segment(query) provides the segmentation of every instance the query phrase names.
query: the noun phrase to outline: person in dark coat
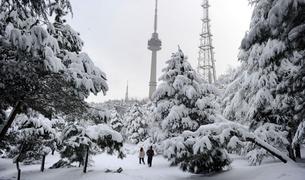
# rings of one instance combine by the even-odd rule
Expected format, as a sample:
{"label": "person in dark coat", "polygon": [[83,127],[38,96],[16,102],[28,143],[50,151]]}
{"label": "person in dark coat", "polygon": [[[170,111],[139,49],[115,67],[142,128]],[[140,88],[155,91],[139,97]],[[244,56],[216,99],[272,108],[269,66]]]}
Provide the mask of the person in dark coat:
{"label": "person in dark coat", "polygon": [[152,161],[154,154],[153,147],[151,146],[147,151],[146,153],[148,158],[147,161],[149,167],[153,166],[152,165]]}

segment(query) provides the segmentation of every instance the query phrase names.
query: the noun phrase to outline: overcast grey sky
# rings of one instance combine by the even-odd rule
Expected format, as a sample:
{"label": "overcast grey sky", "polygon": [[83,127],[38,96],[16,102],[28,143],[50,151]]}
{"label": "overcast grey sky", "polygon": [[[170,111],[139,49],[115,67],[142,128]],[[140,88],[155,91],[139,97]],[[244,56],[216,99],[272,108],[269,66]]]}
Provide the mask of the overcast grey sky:
{"label": "overcast grey sky", "polygon": [[[148,97],[148,88],[151,52],[147,50],[147,42],[153,31],[154,0],[72,0],[74,15],[70,23],[75,30],[81,33],[81,38],[85,41],[84,51],[87,52],[97,66],[99,67],[107,74],[109,89],[105,97],[101,93],[97,96],[93,96],[89,97],[88,101],[101,102],[110,99],[124,99],[127,79],[129,82],[129,97],[142,98]],[[161,71],[165,66],[165,61],[169,59],[172,53],[177,50],[177,45],[180,45],[193,67],[196,68],[197,62],[199,40],[199,36],[201,29],[201,23],[202,11],[201,4],[202,0],[159,0],[159,21],[158,28],[159,36],[162,41],[162,49],[158,54],[158,63],[157,67],[158,77],[161,75]],[[252,11],[247,0],[210,0],[211,7],[210,12],[213,37],[213,44],[215,47],[215,53],[217,75],[223,74],[229,65],[234,67],[238,65],[237,57],[241,40],[248,28]]]}

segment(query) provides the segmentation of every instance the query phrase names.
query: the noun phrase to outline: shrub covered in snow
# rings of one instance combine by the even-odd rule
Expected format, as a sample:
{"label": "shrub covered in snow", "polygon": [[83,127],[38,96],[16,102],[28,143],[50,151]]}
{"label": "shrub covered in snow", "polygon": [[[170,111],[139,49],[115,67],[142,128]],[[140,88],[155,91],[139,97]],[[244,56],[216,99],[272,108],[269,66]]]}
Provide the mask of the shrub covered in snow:
{"label": "shrub covered in snow", "polygon": [[164,141],[164,148],[167,151],[164,151],[164,155],[170,160],[172,165],[179,165],[183,170],[188,171],[194,173],[207,173],[214,172],[222,170],[226,166],[227,166],[232,162],[229,158],[224,144],[230,142],[231,136],[234,140],[235,135],[233,137],[229,129],[224,130],[224,128],[220,126],[214,124],[202,125],[196,132],[186,131],[176,137],[171,138]]}
{"label": "shrub covered in snow", "polygon": [[206,136],[199,139],[189,135],[185,131],[181,136],[175,137],[165,141],[165,147],[168,151],[165,151],[165,155],[171,160],[172,165],[179,165],[183,171],[188,171],[194,173],[207,173],[221,171],[223,167],[228,166],[231,162],[225,149],[221,148],[218,142]]}

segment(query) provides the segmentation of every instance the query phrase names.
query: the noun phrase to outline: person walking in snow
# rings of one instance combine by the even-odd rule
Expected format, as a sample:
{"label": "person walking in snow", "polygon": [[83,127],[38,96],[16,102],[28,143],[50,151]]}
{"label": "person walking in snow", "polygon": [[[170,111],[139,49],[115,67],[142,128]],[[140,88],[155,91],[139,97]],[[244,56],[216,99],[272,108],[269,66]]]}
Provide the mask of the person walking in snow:
{"label": "person walking in snow", "polygon": [[143,147],[140,148],[139,157],[139,163],[140,165],[142,161],[145,166],[144,158],[145,156],[145,152],[143,148]]}
{"label": "person walking in snow", "polygon": [[149,151],[148,149],[146,153],[148,158],[147,160],[149,168],[150,167],[152,166],[152,161],[154,154],[153,148],[151,145]]}

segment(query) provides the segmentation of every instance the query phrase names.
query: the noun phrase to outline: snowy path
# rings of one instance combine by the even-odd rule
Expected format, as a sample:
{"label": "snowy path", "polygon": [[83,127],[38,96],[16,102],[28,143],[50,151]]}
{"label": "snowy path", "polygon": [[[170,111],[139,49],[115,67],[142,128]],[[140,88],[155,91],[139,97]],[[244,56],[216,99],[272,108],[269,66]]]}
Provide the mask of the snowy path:
{"label": "snowy path", "polygon": [[[22,166],[22,179],[27,180],[96,180],[120,180],[118,179],[127,180],[203,180],[201,179],[210,180],[220,180],[224,179],[229,180],[270,180],[274,179],[285,180],[305,180],[305,168],[301,168],[293,165],[285,165],[279,162],[270,162],[256,167],[248,166],[247,162],[238,158],[233,162],[231,170],[218,174],[209,176],[203,175],[195,175],[183,172],[176,167],[169,167],[169,163],[163,158],[159,156],[154,159],[153,166],[151,169],[145,165],[139,165],[137,157],[132,154],[123,160],[117,159],[115,157],[106,155],[99,155],[94,157],[95,162],[93,167],[90,167],[87,174],[82,173],[82,169],[78,168],[48,169],[43,173],[39,172],[39,165],[26,166]],[[0,180],[13,180],[16,176],[16,171],[15,167],[10,160],[0,159]],[[104,172],[106,168],[112,169],[116,169],[121,167],[125,170],[121,174],[107,173]],[[53,156],[49,156],[47,160],[47,167],[53,164],[59,157]]]}

